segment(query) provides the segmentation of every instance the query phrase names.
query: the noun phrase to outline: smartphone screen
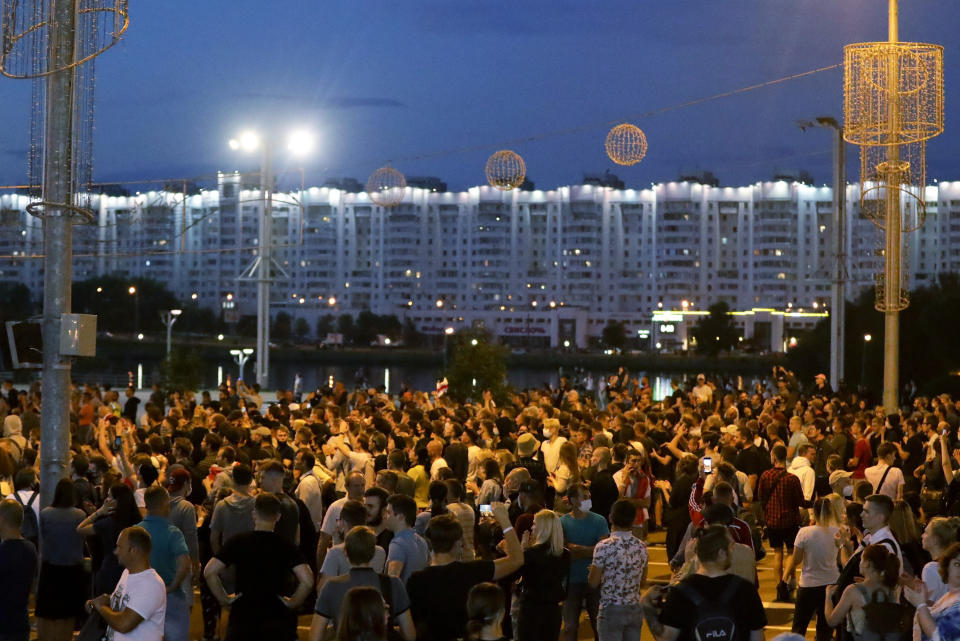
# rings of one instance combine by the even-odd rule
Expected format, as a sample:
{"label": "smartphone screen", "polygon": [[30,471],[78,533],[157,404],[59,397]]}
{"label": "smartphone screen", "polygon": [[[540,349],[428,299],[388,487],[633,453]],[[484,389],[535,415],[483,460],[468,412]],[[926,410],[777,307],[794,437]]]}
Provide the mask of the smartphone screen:
{"label": "smartphone screen", "polygon": [[493,516],[492,506],[489,504],[484,504],[479,506],[481,516]]}
{"label": "smartphone screen", "polygon": [[705,474],[712,474],[712,457],[705,457],[703,460],[703,470]]}

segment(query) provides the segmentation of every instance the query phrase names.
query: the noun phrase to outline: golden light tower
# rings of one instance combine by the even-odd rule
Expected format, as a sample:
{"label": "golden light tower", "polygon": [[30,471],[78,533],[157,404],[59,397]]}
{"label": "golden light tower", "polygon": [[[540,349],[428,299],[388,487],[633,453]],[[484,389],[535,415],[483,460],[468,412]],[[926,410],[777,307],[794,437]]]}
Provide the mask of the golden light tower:
{"label": "golden light tower", "polygon": [[495,153],[488,158],[485,168],[486,177],[490,185],[502,191],[508,191],[518,187],[523,184],[525,177],[525,164],[521,156],[510,150],[502,150]]}
{"label": "golden light tower", "polygon": [[899,312],[908,306],[908,277],[902,255],[904,234],[922,225],[925,217],[925,142],[943,132],[943,49],[939,45],[900,42],[898,31],[898,0],[889,0],[889,37],[887,42],[851,44],[845,47],[844,96],[844,139],[861,147],[861,206],[864,213],[883,230],[884,271],[878,275],[875,308],[885,314],[883,406],[889,414],[898,410],[899,364]]}
{"label": "golden light tower", "polygon": [[366,185],[366,192],[375,204],[385,207],[393,207],[401,202],[405,194],[406,182],[403,174],[389,166],[385,166],[374,171],[369,178]]}
{"label": "golden light tower", "polygon": [[605,142],[606,153],[614,163],[626,166],[637,164],[644,158],[647,151],[647,140],[643,131],[638,127],[629,123],[625,123],[612,128],[609,132]]}

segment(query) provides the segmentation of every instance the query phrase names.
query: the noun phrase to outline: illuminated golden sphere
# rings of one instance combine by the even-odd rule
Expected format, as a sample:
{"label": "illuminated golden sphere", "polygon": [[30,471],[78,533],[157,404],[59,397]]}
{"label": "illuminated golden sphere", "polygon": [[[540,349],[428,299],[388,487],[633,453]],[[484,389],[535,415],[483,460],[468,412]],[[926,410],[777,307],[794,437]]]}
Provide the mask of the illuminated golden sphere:
{"label": "illuminated golden sphere", "polygon": [[611,129],[606,139],[605,146],[607,154],[614,163],[627,166],[639,163],[645,156],[647,149],[647,143],[646,136],[640,128],[628,123],[624,123]]}
{"label": "illuminated golden sphere", "polygon": [[391,207],[400,203],[404,196],[406,184],[405,178],[402,173],[386,165],[378,169],[370,175],[366,185],[366,191],[373,202],[378,205],[385,207]]}
{"label": "illuminated golden sphere", "polygon": [[510,150],[501,150],[490,156],[487,161],[485,171],[488,182],[491,186],[503,191],[507,191],[518,187],[523,184],[525,177],[525,164],[521,156]]}

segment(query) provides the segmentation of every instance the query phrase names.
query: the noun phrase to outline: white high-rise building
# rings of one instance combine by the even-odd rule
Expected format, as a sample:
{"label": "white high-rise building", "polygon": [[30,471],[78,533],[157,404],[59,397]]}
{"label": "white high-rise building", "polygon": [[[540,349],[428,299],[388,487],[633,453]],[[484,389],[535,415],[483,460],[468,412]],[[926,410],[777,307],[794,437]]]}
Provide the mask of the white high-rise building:
{"label": "white high-rise building", "polygon": [[[779,351],[795,330],[810,327],[825,315],[834,263],[832,189],[781,180],[731,188],[689,180],[652,185],[649,189],[618,189],[588,184],[545,190],[503,192],[484,186],[453,193],[408,187],[402,204],[387,209],[374,205],[366,194],[325,187],[273,195],[274,257],[287,273],[275,281],[271,309],[314,323],[320,316],[370,311],[409,320],[426,333],[482,325],[502,337],[523,339],[530,344],[583,345],[611,320],[624,322],[630,333],[665,349],[684,346],[688,326],[714,302],[727,302],[747,336]],[[238,174],[220,174],[218,189],[189,194],[171,190],[94,198],[98,223],[75,227],[74,280],[109,274],[153,278],[166,284],[181,301],[224,310],[231,318],[255,313],[256,285],[237,278],[258,252],[257,228],[263,202],[258,189],[243,189]],[[960,181],[927,186],[927,224],[908,235],[906,255],[913,286],[929,283],[941,272],[960,272]],[[39,300],[43,277],[41,221],[26,213],[27,195],[0,194],[0,281],[24,282]],[[858,185],[846,187],[848,223],[844,245],[850,298],[871,285],[882,266],[879,230],[860,213]]]}

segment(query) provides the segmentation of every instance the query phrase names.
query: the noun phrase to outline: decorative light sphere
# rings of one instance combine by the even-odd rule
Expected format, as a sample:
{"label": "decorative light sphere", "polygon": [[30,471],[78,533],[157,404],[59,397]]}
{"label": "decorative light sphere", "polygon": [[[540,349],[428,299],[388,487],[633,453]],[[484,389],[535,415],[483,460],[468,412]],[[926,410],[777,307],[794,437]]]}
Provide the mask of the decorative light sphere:
{"label": "decorative light sphere", "polygon": [[512,190],[523,184],[525,177],[525,164],[521,156],[510,150],[500,150],[489,157],[485,167],[485,171],[488,182],[492,187],[504,191]]}
{"label": "decorative light sphere", "polygon": [[646,136],[640,128],[628,123],[624,123],[610,130],[605,143],[606,152],[612,161],[618,164],[628,166],[639,163],[645,156],[647,149],[647,143]]}
{"label": "decorative light sphere", "polygon": [[400,203],[404,196],[406,184],[405,178],[402,173],[391,167],[387,166],[377,169],[369,178],[366,185],[366,191],[375,204],[385,207],[391,207]]}

